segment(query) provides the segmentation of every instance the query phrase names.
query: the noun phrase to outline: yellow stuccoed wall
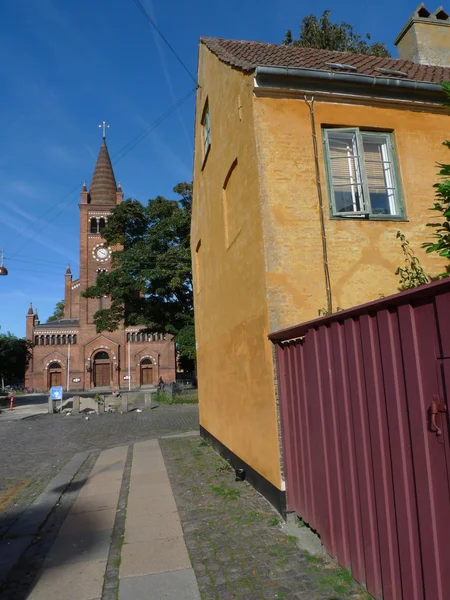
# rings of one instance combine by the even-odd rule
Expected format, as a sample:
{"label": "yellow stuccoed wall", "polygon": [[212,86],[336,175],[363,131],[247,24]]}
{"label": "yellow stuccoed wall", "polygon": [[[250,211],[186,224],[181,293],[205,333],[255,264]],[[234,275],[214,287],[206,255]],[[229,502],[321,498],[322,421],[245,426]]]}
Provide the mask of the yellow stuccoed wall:
{"label": "yellow stuccoed wall", "polygon": [[[265,271],[258,170],[252,110],[253,77],[231,69],[216,59],[205,47],[201,45],[198,72],[199,84],[195,130],[194,192],[191,243],[193,256],[199,398],[200,424],[232,451],[278,488],[281,484],[276,402],[273,377],[272,347],[267,338],[269,327],[265,281]],[[202,111],[208,97],[211,119],[211,149],[203,166],[203,140],[201,126]],[[229,172],[236,158],[238,162],[226,185],[225,206],[223,189]],[[228,208],[228,245],[225,234],[225,208]],[[199,240],[201,245],[197,256]]]}
{"label": "yellow stuccoed wall", "polygon": [[[394,273],[399,265],[404,266],[403,255],[395,233],[400,229],[406,236],[428,274],[435,275],[443,271],[446,263],[443,259],[426,255],[420,244],[429,240],[430,230],[424,225],[435,216],[428,209],[433,205],[434,195],[433,185],[437,180],[436,162],[450,162],[450,152],[441,144],[448,134],[449,116],[410,110],[406,107],[376,107],[316,101],[314,106],[319,150],[319,158],[324,204],[328,256],[334,307],[347,308],[397,292],[399,279]],[[265,251],[267,266],[267,291],[269,300],[270,324],[273,331],[318,317],[318,310],[327,307],[310,114],[304,99],[258,98],[254,99],[255,125],[259,160]],[[321,129],[326,126],[359,127],[393,132],[407,222],[330,219],[327,182],[324,161]]]}
{"label": "yellow stuccoed wall", "polygon": [[[194,191],[191,244],[193,256],[200,422],[205,429],[277,487],[282,488],[272,346],[267,339],[268,332],[318,317],[318,309],[326,308],[326,298],[319,217],[309,110],[302,98],[272,98],[254,94],[253,74],[247,75],[221,62],[202,44],[199,55],[194,174]],[[437,179],[436,162],[450,161],[450,152],[441,144],[448,135],[449,116],[441,113],[422,112],[403,106],[383,107],[316,101],[315,107],[328,253],[334,307],[348,308],[396,292],[399,278],[395,274],[397,267],[404,264],[402,251],[396,235],[398,229],[404,232],[427,272],[433,275],[444,271],[445,260],[425,255],[420,245],[431,233],[424,225],[434,216],[428,210],[434,199],[433,185]],[[334,125],[393,131],[407,221],[332,220],[329,216],[328,192],[322,150],[321,127]],[[208,98],[211,120],[211,147],[207,159],[203,159],[201,117]]]}

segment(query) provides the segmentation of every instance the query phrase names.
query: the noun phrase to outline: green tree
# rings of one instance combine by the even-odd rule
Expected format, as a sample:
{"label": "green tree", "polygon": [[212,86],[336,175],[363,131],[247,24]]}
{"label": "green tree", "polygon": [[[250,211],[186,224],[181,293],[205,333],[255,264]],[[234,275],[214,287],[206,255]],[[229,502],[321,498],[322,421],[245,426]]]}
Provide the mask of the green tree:
{"label": "green tree", "polygon": [[191,366],[195,358],[195,344],[190,241],[190,228],[192,197],[192,183],[179,183],[173,190],[180,196],[180,200],[169,200],[161,196],[149,200],[146,206],[135,200],[128,199],[113,209],[103,234],[108,246],[124,249],[114,251],[112,257],[112,271],[99,275],[95,286],[88,288],[83,295],[89,298],[111,297],[111,307],[95,312],[94,319],[98,332],[116,330],[122,320],[127,325],[143,325],[149,331],[167,332],[174,335],[179,353],[186,367]]}
{"label": "green tree", "polygon": [[314,15],[306,16],[302,21],[300,27],[300,35],[298,40],[294,40],[291,29],[287,31],[283,42],[286,45],[349,52],[385,57],[389,57],[390,54],[384,43],[370,43],[371,37],[369,33],[363,37],[355,33],[352,25],[342,22],[340,24],[334,23],[329,18],[330,10],[326,10],[319,19]]}
{"label": "green tree", "polygon": [[47,322],[50,322],[62,319],[64,316],[64,312],[65,304],[64,300],[62,300],[57,302],[55,307],[54,312],[47,320]]}
{"label": "green tree", "polygon": [[0,376],[2,392],[6,383],[11,383],[16,380],[23,380],[26,368],[31,355],[31,343],[8,332],[5,334],[0,334]]}
{"label": "green tree", "polygon": [[[433,207],[429,209],[438,213],[437,221],[427,223],[427,227],[433,228],[435,231],[430,235],[436,241],[423,243],[421,247],[425,248],[427,253],[437,253],[444,258],[448,260],[450,257],[450,164],[446,163],[438,163],[440,181],[434,184],[435,191],[435,201]],[[443,105],[450,106],[450,82],[443,83],[443,88],[446,98]],[[450,140],[447,140],[442,143],[450,150]],[[443,277],[448,276],[449,272],[444,272],[438,276]]]}

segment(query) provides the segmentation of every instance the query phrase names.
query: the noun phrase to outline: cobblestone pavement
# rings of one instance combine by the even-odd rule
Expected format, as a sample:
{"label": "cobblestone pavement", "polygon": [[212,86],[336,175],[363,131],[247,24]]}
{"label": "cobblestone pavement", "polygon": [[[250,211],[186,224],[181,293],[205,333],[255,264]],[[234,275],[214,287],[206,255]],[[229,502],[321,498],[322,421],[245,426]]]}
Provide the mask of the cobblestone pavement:
{"label": "cobblestone pavement", "polygon": [[250,600],[280,599],[297,600],[339,600],[343,599],[364,600],[371,598],[352,579],[349,572],[320,557],[308,554],[297,547],[296,537],[283,534],[279,517],[270,504],[247,483],[234,481],[234,471],[199,438],[160,440],[161,447],[182,523],[187,546],[203,600],[227,600],[231,599]]}
{"label": "cobblestone pavement", "polygon": [[5,527],[9,526],[8,512],[13,512],[16,517],[21,510],[30,504],[50,480],[76,452],[99,449],[155,438],[172,433],[198,429],[198,407],[194,405],[178,405],[176,406],[162,406],[139,413],[91,415],[87,421],[84,415],[41,415],[19,421],[0,422],[0,537]]}

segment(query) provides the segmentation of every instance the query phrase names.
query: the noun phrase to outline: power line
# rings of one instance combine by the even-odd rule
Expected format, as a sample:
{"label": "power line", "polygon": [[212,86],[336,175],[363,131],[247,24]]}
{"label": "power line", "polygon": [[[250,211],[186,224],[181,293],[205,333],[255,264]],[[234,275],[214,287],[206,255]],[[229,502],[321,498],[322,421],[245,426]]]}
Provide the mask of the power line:
{"label": "power line", "polygon": [[[49,265],[55,267],[59,267],[63,268],[63,266],[67,266],[68,262],[67,260],[62,260],[59,262],[52,261],[48,261],[44,259],[20,259],[13,257],[6,256],[5,259],[11,262],[16,262],[29,264],[33,264],[42,265],[42,264]],[[77,265],[78,261],[71,263]]]}
{"label": "power line", "polygon": [[[160,116],[136,136],[121,149],[116,156],[119,156],[114,160],[113,164],[117,164],[121,160],[133,149],[153,130],[157,127],[186,101],[197,89],[193,89],[177,102],[173,106]],[[21,245],[20,249],[12,253],[12,256],[16,256],[25,249],[28,244],[35,239],[38,234],[43,232],[67,207],[72,202],[72,198],[69,198],[69,201],[48,221],[34,235],[29,237],[28,240]],[[19,235],[23,235],[31,228],[44,218],[47,214],[53,210],[55,206],[70,196],[76,191],[80,189],[83,184],[79,183],[65,196],[59,201],[51,207],[37,219],[27,226]]]}
{"label": "power line", "polygon": [[142,131],[122,148],[117,154],[115,159],[113,162],[114,165],[118,163],[138,144],[154,129],[158,126],[184,103],[191,96],[196,92],[196,88],[194,88],[178,101],[170,108]]}
{"label": "power line", "polygon": [[139,0],[132,0],[135,4],[154,29],[165,43],[188,74],[192,79],[198,88],[196,77],[192,73],[167,39],[158,27],[153,19],[146,10]]}
{"label": "power line", "polygon": [[[44,212],[41,216],[30,223],[19,233],[19,237],[24,235],[48,214],[54,210],[55,204],[53,204],[49,209]],[[63,201],[70,196],[81,187],[82,183],[78,184],[59,201],[56,203],[58,204]],[[28,242],[32,240],[36,237],[37,233],[35,235],[30,237],[27,242],[21,245],[20,249],[12,253],[12,256],[19,254],[19,253]],[[64,205],[58,215],[68,206],[69,202]],[[70,197],[70,203],[73,199]]]}

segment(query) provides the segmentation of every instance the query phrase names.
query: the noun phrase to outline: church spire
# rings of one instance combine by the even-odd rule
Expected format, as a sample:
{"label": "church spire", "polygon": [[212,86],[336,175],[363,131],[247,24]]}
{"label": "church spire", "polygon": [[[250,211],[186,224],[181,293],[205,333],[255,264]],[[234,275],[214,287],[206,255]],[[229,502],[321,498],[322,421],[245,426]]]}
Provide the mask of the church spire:
{"label": "church spire", "polygon": [[102,143],[92,179],[89,195],[91,204],[116,204],[116,197],[117,187],[113,170],[106,143],[106,122],[102,123]]}

